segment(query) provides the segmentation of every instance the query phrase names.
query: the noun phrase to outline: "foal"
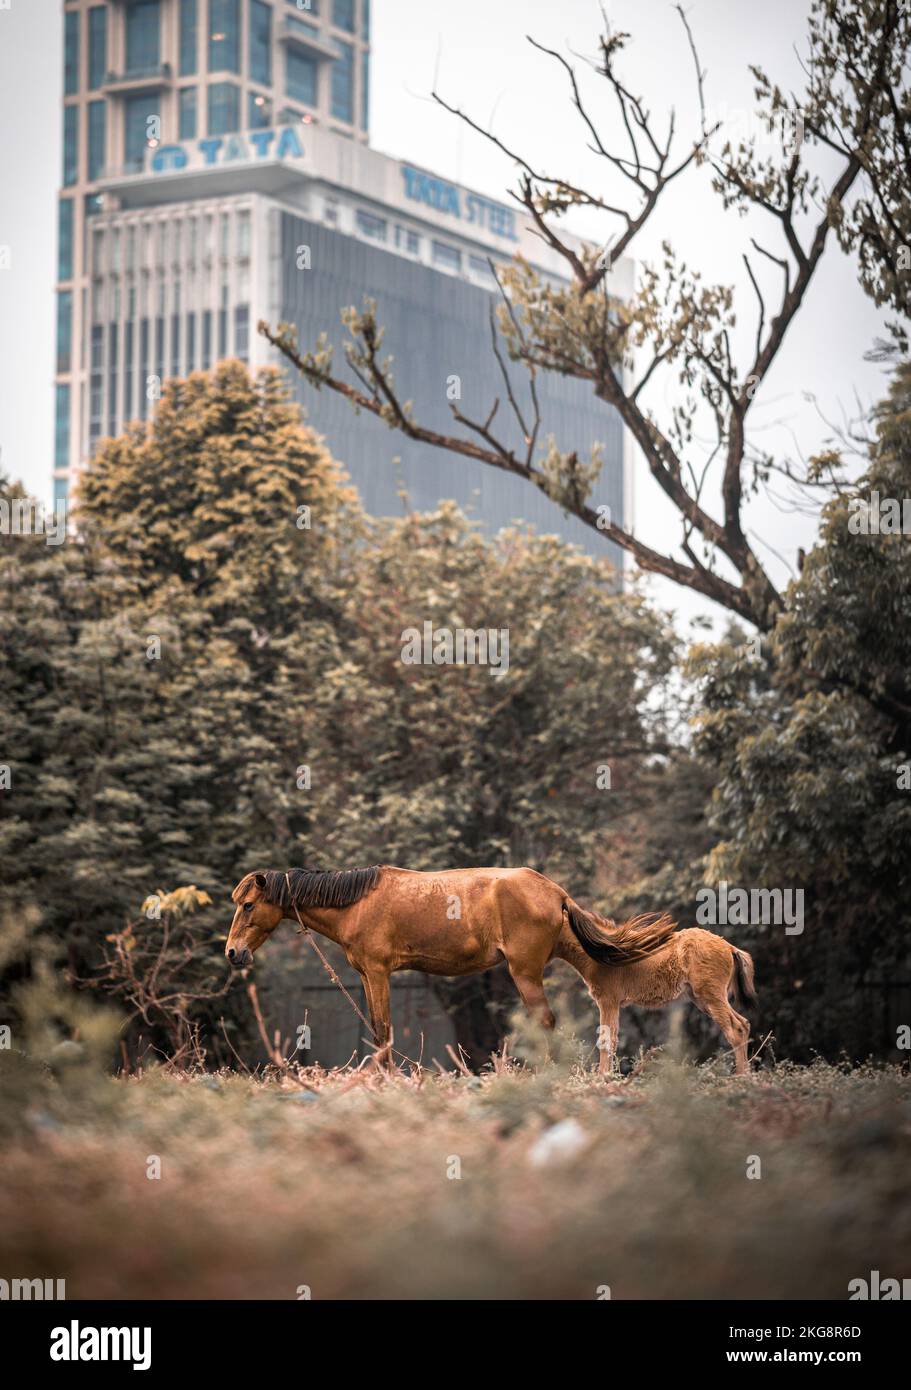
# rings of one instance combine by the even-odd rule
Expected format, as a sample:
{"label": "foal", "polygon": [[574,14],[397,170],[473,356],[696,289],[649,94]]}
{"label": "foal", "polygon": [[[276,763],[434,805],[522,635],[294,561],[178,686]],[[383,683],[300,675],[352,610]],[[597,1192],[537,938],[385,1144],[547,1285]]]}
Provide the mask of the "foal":
{"label": "foal", "polygon": [[582,950],[569,932],[563,932],[554,954],[570,963],[583,977],[600,1012],[599,1073],[610,1072],[616,1050],[620,1008],[632,1004],[656,1009],[685,996],[717,1024],[734,1053],[736,1074],[748,1072],[747,1049],[750,1030],[749,1021],[730,1006],[728,996],[732,991],[739,1002],[756,1002],[752,957],[717,934],[698,928],[680,930],[650,955],[633,963],[601,965]]}

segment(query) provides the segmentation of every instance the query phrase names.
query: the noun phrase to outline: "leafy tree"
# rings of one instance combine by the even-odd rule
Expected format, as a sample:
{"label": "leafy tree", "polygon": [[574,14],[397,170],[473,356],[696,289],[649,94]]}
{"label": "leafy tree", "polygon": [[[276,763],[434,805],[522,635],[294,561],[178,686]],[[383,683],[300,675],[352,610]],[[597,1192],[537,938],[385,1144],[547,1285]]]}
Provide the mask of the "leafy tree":
{"label": "leafy tree", "polygon": [[[247,1014],[225,990],[221,944],[233,883],[256,864],[338,865],[396,860],[416,868],[532,862],[584,893],[595,887],[604,840],[635,805],[639,772],[668,739],[661,693],[676,648],[666,620],[633,594],[618,594],[599,565],[550,539],[512,532],[491,543],[454,510],[367,526],[354,496],[273,370],[251,378],[238,363],[170,385],[152,422],[102,446],[80,485],[77,538],[56,550],[37,537],[4,537],[0,570],[3,604],[2,718],[13,783],[0,799],[0,853],[9,905],[41,904],[45,936],[81,981],[99,969],[136,1015],[147,1041],[184,1048],[196,1023],[223,1008],[236,1021]],[[509,669],[409,665],[402,662],[403,631],[429,622],[440,627],[509,629]],[[487,1006],[507,996],[484,982],[454,1001],[466,1010],[459,1028],[480,1061],[504,1027]],[[194,917],[138,915],[149,894],[173,905],[179,885],[193,885]],[[265,954],[280,974],[286,947]]]}
{"label": "leafy tree", "polygon": [[[489,542],[449,503],[427,517],[415,515],[379,526],[363,552],[357,588],[350,591],[344,664],[324,674],[314,711],[326,731],[312,789],[315,822],[324,828],[320,848],[328,863],[390,861],[421,869],[482,865],[530,865],[563,882],[579,897],[593,892],[608,848],[641,805],[642,779],[652,758],[666,747],[669,721],[661,698],[677,647],[668,623],[635,593],[620,593],[605,583],[603,567],[552,538],[508,530]],[[439,985],[438,993],[456,1017],[457,1031],[474,1063],[481,1064],[498,1045],[515,1002],[514,988],[503,971]],[[487,629],[508,631],[508,668],[498,675],[486,666],[409,665],[401,660],[405,632],[430,630]]]}
{"label": "leafy tree", "polygon": [[728,927],[729,934],[756,951],[764,1018],[789,1056],[821,1052],[883,1055],[896,1045],[883,1006],[891,986],[911,979],[908,949],[911,891],[911,564],[907,533],[865,533],[874,493],[911,508],[911,366],[898,370],[887,398],[876,413],[876,432],[866,473],[825,506],[819,542],[785,595],[785,610],[762,650],[735,631],[721,645],[694,648],[688,669],[701,688],[695,726],[695,752],[718,771],[709,817],[718,840],[706,858],[637,886],[635,896],[664,890],[684,922],[693,923],[698,888],[727,880],[730,884],[801,889],[805,895],[804,933],[787,936],[782,926]]}
{"label": "leafy tree", "polygon": [[308,702],[326,652],[334,653],[338,639],[334,623],[339,588],[346,580],[341,550],[359,522],[359,510],[322,445],[302,423],[275,371],[252,380],[239,364],[225,364],[209,377],[198,375],[170,386],[150,428],[135,427],[100,450],[80,489],[77,542],[52,550],[38,537],[2,537],[2,723],[13,785],[0,799],[0,854],[8,899],[42,905],[45,930],[58,944],[73,974],[83,977],[98,960],[102,940],[132,920],[147,894],[193,883],[216,902],[199,920],[208,929],[213,973],[225,974],[217,937],[225,928],[226,893],[252,861],[295,861],[310,817],[296,789],[296,769],[308,758]]}
{"label": "leafy tree", "polygon": [[[783,604],[747,535],[743,507],[752,490],[764,489],[773,470],[793,471],[767,455],[750,433],[753,410],[833,233],[859,258],[862,282],[877,301],[904,313],[908,306],[909,211],[905,190],[911,111],[904,77],[911,50],[911,9],[899,0],[814,0],[803,92],[787,96],[763,71],[753,68],[759,113],[775,153],[765,154],[755,139],[736,144],[706,122],[702,67],[682,8],[678,6],[695,62],[701,120],[696,135],[677,153],[673,112],[664,133],[620,73],[627,34],[604,33],[595,70],[617,117],[618,140],[606,135],[584,101],[575,69],[562,55],[543,49],[563,69],[587,145],[600,161],[604,183],[594,192],[544,168],[438,97],[437,101],[499,147],[520,171],[515,196],[546,243],[564,258],[569,281],[564,287],[545,282],[520,258],[503,275],[499,325],[507,353],[531,375],[552,371],[588,382],[595,396],[617,411],[644,456],[650,475],[679,513],[682,539],[671,554],[650,547],[614,519],[605,532],[641,565],[697,592],[767,632]],[[347,377],[335,369],[329,339],[300,350],[292,325],[259,328],[313,386],[333,389],[413,439],[512,473],[541,489],[594,529],[606,528],[589,497],[597,471],[552,441],[541,450],[537,418],[520,429],[528,448],[518,453],[498,435],[493,411],[475,420],[453,403],[453,435],[426,429],[393,378],[373,303],[345,310]],[[638,291],[620,302],[610,292],[610,268],[658,213],[669,185],[706,167],[724,207],[740,214],[755,210],[767,219],[778,241],[752,241],[743,258],[755,295],[755,341],[742,361],[731,344],[735,319],[733,287],[711,283],[665,244],[661,264],[646,266]],[[562,232],[562,218],[581,207],[603,217],[603,244],[586,248]],[[679,403],[662,419],[649,402],[661,399],[653,387],[670,374],[680,383]],[[892,326],[899,345],[905,341],[901,323]]]}

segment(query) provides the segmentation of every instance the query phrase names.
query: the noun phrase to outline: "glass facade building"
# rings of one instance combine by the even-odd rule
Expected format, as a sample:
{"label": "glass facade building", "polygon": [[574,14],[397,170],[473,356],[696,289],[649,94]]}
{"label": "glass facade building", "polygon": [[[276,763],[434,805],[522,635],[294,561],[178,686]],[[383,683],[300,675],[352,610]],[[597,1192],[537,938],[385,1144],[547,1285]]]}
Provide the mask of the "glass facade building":
{"label": "glass facade building", "polygon": [[[187,327],[185,310],[128,315],[129,305],[152,293],[137,270],[135,284],[121,277],[118,319],[93,319],[96,282],[91,266],[94,220],[116,211],[120,199],[109,187],[119,177],[141,175],[152,151],[176,141],[221,140],[249,131],[269,131],[277,121],[322,124],[358,144],[367,141],[368,18],[366,0],[335,6],[329,0],[132,0],[63,0],[63,129],[57,260],[58,320],[70,325],[71,351],[59,356],[57,424],[54,455],[55,481],[63,491],[112,421],[122,420],[121,404],[114,414],[92,408],[114,389],[127,414],[149,409],[145,391],[138,395],[138,374],[143,363],[154,376],[162,341],[166,371],[184,359],[188,341],[196,358],[215,361],[223,344],[231,344],[235,321],[249,342],[251,321],[241,301],[201,311]],[[116,338],[119,363],[114,377],[96,363]],[[178,351],[166,347],[175,321],[185,326]],[[336,61],[347,69],[341,82],[331,74]],[[354,81],[348,71],[352,65],[340,42],[353,52]],[[175,288],[168,282],[164,299],[171,299]],[[60,438],[67,421],[66,448]]]}
{"label": "glass facade building", "polygon": [[[451,433],[453,399],[469,417],[484,419],[503,387],[490,338],[490,309],[498,288],[490,263],[503,267],[519,251],[545,279],[561,279],[565,266],[516,209],[370,149],[366,138],[370,14],[362,0],[108,0],[65,0],[63,187],[59,207],[55,488],[60,495],[105,438],[153,415],[165,381],[233,357],[256,366],[285,363],[254,329],[258,321],[295,323],[304,346],[326,333],[343,364],[341,309],[375,299],[400,386],[422,424]],[[451,497],[489,530],[524,521],[619,561],[616,550],[521,478],[411,442],[330,391],[316,392],[293,376],[292,389],[375,515],[401,513],[403,487],[413,508],[425,509]],[[551,435],[586,458],[599,443],[605,463],[589,502],[629,520],[628,441],[618,416],[580,383],[544,372],[537,379],[542,447]],[[513,364],[510,377],[519,407],[531,418],[527,375]],[[500,406],[499,433],[524,453],[521,431]],[[611,271],[619,296],[632,290],[631,268],[623,261]]]}
{"label": "glass facade building", "polygon": [[[447,435],[454,431],[449,392],[458,390],[459,409],[472,419],[485,419],[495,398],[503,395],[502,380],[491,342],[489,318],[491,291],[468,279],[418,263],[376,243],[376,226],[360,228],[365,241],[357,242],[333,229],[282,211],[277,234],[281,278],[279,319],[297,325],[300,343],[312,345],[324,330],[335,348],[334,362],[343,362],[339,306],[373,297],[385,333],[384,348],[395,357],[396,379],[420,423]],[[616,551],[575,518],[567,518],[541,491],[481,462],[431,449],[392,431],[376,417],[355,413],[349,403],[333,391],[315,391],[298,378],[294,389],[315,428],[324,435],[358,487],[368,511],[375,515],[401,514],[403,486],[410,506],[419,511],[434,508],[441,498],[452,498],[491,532],[521,520],[620,562]],[[623,426],[615,410],[596,401],[586,383],[543,372],[537,378],[541,442],[553,433],[563,450],[576,449],[584,459],[597,439],[606,461],[596,493],[598,503],[608,505],[614,518],[624,515]],[[533,418],[527,374],[515,365],[510,375],[517,403],[526,421]],[[526,451],[518,422],[500,410],[497,434],[521,456]],[[300,246],[309,246],[311,270],[304,274],[298,267]]]}

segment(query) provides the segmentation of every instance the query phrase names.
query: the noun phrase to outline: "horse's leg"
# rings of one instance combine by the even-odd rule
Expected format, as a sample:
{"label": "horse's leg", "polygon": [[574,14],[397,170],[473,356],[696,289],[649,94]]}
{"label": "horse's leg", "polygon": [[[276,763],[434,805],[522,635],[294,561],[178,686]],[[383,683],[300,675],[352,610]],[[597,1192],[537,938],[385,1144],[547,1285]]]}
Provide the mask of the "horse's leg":
{"label": "horse's leg", "polygon": [[374,1039],[378,1050],[377,1057],[383,1064],[388,1060],[391,1042],[390,991],[388,971],[374,967],[360,971],[363,980]]}
{"label": "horse's leg", "polygon": [[520,969],[511,962],[508,962],[510,973],[526,1009],[531,1017],[537,1019],[545,1029],[552,1030],[555,1026],[555,1017],[548,1003],[543,984],[543,970],[536,973]]}
{"label": "horse's leg", "polygon": [[746,1074],[748,1070],[748,1044],[750,1029],[749,1021],[732,1009],[725,995],[719,997],[693,994],[697,1007],[717,1024],[734,1053],[736,1074]]}

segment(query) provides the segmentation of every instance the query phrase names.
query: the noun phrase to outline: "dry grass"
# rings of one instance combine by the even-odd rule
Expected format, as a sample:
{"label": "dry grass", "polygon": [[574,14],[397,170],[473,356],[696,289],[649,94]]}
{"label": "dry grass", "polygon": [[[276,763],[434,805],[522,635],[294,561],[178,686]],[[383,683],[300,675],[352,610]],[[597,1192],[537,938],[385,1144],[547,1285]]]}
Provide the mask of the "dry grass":
{"label": "dry grass", "polygon": [[[907,1183],[911,1144],[911,1083],[896,1069],[775,1066],[743,1081],[730,1077],[724,1060],[697,1068],[655,1053],[626,1081],[602,1082],[567,1058],[534,1071],[513,1062],[482,1078],[448,1075],[393,1076],[305,1069],[262,1077],[148,1072],[140,1079],[102,1079],[87,1063],[59,1056],[51,1069],[14,1052],[0,1053],[0,1277],[66,1277],[68,1295],[79,1298],[295,1298],[302,1284],[317,1298],[592,1298],[607,1284],[614,1298],[846,1297],[848,1280],[870,1272],[905,1275],[911,1228]],[[547,1131],[566,1120],[575,1122],[562,1154]],[[761,1179],[746,1178],[751,1154],[761,1158]],[[146,1177],[151,1155],[161,1158],[161,1179]]]}

